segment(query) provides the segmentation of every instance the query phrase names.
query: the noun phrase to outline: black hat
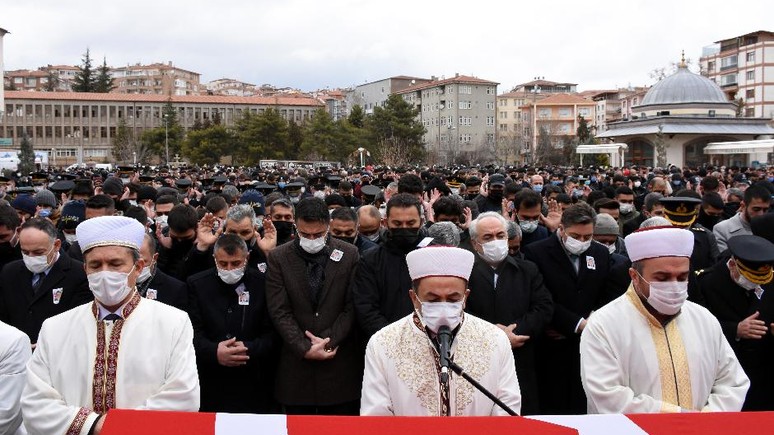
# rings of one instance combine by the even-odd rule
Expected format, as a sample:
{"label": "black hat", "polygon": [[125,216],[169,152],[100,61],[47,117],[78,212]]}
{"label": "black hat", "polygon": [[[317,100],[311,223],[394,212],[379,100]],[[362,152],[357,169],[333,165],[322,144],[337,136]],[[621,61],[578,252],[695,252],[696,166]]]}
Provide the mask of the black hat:
{"label": "black hat", "polygon": [[151,184],[154,180],[155,177],[148,175],[143,175],[139,177],[139,180],[141,184]]}
{"label": "black hat", "polygon": [[59,180],[49,186],[49,188],[52,192],[59,193],[66,193],[72,191],[75,187],[75,182],[68,180]]}
{"label": "black hat", "polygon": [[759,216],[753,217],[750,223],[752,232],[754,235],[762,237],[773,243],[774,243],[774,213],[766,213]]}
{"label": "black hat", "polygon": [[175,181],[175,185],[179,188],[187,188],[191,187],[192,183],[191,179],[186,178],[182,178]]}
{"label": "black hat", "polygon": [[157,192],[155,188],[147,185],[142,185],[139,189],[137,193],[137,201],[151,200],[155,201],[157,197]]}
{"label": "black hat", "polygon": [[703,203],[700,199],[689,197],[666,197],[659,200],[664,207],[664,215],[674,226],[681,227],[687,227],[693,224],[697,217],[698,213],[698,206]]}
{"label": "black hat", "polygon": [[755,284],[762,285],[771,282],[774,275],[772,268],[772,264],[774,264],[774,244],[762,237],[754,235],[740,235],[731,238],[727,241],[727,245],[736,262],[737,267],[740,273],[746,278]]}
{"label": "black hat", "polygon": [[213,177],[213,184],[218,185],[222,185],[228,182],[228,178],[224,176],[217,176]]}
{"label": "black hat", "polygon": [[30,177],[33,183],[36,183],[41,184],[48,181],[49,177],[50,176],[46,173],[42,172],[35,172],[30,174]]}
{"label": "black hat", "polygon": [[376,197],[381,191],[382,190],[378,187],[373,185],[368,185],[362,186],[361,191],[362,194],[368,196],[372,197]]}
{"label": "black hat", "polygon": [[0,176],[0,184],[4,185],[5,184],[11,181],[8,177],[2,176]]}
{"label": "black hat", "polygon": [[490,186],[497,185],[505,186],[505,181],[505,177],[501,174],[494,174],[489,177],[489,178],[488,182]]}

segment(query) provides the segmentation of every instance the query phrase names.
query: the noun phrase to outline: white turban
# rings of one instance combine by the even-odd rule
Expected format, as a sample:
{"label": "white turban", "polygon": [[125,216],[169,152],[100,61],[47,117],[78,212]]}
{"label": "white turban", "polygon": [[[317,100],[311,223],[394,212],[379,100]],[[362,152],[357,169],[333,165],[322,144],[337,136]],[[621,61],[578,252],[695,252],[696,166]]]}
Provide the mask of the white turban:
{"label": "white turban", "polygon": [[431,246],[411,251],[406,257],[407,264],[412,281],[431,276],[449,276],[458,277],[468,281],[471,273],[475,257],[472,252],[459,248],[454,247],[436,246]]}
{"label": "white turban", "polygon": [[85,252],[94,247],[109,246],[121,246],[134,249],[139,251],[144,239],[145,232],[145,228],[141,223],[134,219],[121,216],[104,216],[85,220],[76,227],[76,233],[77,239],[82,251]]}
{"label": "white turban", "polygon": [[630,260],[634,262],[646,259],[662,257],[690,257],[694,247],[694,237],[691,231],[685,229],[677,228],[652,227],[640,230],[630,234],[625,239],[625,244]]}

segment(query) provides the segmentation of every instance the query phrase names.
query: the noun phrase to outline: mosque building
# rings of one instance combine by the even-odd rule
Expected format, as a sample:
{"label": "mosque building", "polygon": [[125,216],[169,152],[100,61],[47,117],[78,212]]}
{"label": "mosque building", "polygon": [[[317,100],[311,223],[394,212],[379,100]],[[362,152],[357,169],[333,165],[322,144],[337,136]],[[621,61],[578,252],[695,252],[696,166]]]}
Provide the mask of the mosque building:
{"label": "mosque building", "polygon": [[[764,164],[771,162],[771,142],[767,145],[757,144],[751,145],[747,142],[774,138],[774,127],[771,119],[739,117],[737,113],[737,103],[728,100],[726,95],[715,82],[703,76],[689,71],[683,58],[676,72],[653,85],[639,105],[632,107],[632,117],[627,120],[609,123],[606,130],[598,133],[597,138],[629,146],[624,158],[625,163],[649,166],[659,166],[658,145],[664,144],[666,163],[678,166],[698,166],[703,164],[747,166],[757,162]],[[707,146],[711,143],[746,141],[725,150],[713,151],[723,147],[717,145]]]}

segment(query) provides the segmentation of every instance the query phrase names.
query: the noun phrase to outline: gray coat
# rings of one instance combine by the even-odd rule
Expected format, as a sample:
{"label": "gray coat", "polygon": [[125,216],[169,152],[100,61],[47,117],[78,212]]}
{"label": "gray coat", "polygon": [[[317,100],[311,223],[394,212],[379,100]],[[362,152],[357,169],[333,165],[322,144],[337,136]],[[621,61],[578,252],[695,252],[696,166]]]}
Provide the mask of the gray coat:
{"label": "gray coat", "polygon": [[713,229],[713,233],[716,239],[719,252],[724,252],[727,248],[727,242],[730,238],[742,235],[752,235],[752,231],[749,226],[749,224],[744,223],[741,216],[739,213],[732,217],[715,225]]}

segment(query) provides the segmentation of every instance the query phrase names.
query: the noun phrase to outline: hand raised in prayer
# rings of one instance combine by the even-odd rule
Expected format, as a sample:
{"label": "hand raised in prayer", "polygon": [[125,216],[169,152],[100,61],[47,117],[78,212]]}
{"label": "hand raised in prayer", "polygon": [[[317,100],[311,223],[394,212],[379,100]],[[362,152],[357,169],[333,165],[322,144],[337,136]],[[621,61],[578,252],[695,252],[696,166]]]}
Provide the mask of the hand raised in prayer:
{"label": "hand raised in prayer", "polygon": [[442,196],[441,191],[436,188],[434,188],[430,193],[430,197],[429,201],[428,201],[431,206]]}
{"label": "hand raised in prayer", "polygon": [[272,250],[276,247],[277,243],[277,234],[276,229],[273,224],[270,220],[264,220],[263,223],[264,233],[263,238],[256,230],[257,243],[259,248],[267,255]]}
{"label": "hand raised in prayer", "polygon": [[219,343],[217,349],[217,359],[219,364],[228,367],[236,367],[246,365],[249,358],[247,354],[248,350],[241,341],[236,341],[236,337],[226,340]]}
{"label": "hand raised in prayer", "polygon": [[757,311],[753,314],[737,324],[737,337],[741,339],[761,339],[768,331],[764,321],[758,319],[760,313]]}
{"label": "hand raised in prayer", "polygon": [[172,241],[170,236],[163,234],[162,226],[157,224],[156,229],[156,237],[160,245],[167,249],[171,249],[172,245]]}
{"label": "hand raised in prayer", "polygon": [[469,207],[465,207],[463,213],[465,218],[465,222],[460,224],[460,228],[463,230],[467,230],[469,227],[473,219],[472,216],[472,211]]}
{"label": "hand raised in prayer", "polygon": [[523,346],[530,337],[525,335],[517,335],[513,332],[518,325],[514,323],[507,326],[500,324],[495,325],[505,332],[510,342],[512,348],[518,348]]}
{"label": "hand raised in prayer", "polygon": [[218,225],[217,230],[215,230],[215,226],[217,220],[212,213],[207,213],[200,221],[197,227],[196,244],[197,250],[204,252],[214,245],[223,231],[225,225]]}
{"label": "hand raised in prayer", "polygon": [[321,338],[316,336],[309,331],[305,331],[305,335],[310,339],[312,346],[306,353],[304,357],[311,360],[326,360],[335,357],[338,348],[328,349],[327,346],[330,342],[330,338]]}
{"label": "hand raised in prayer", "polygon": [[560,225],[562,216],[561,209],[556,200],[550,199],[548,203],[548,215],[544,217],[541,213],[539,217],[541,223],[550,231],[548,232],[554,232]]}

